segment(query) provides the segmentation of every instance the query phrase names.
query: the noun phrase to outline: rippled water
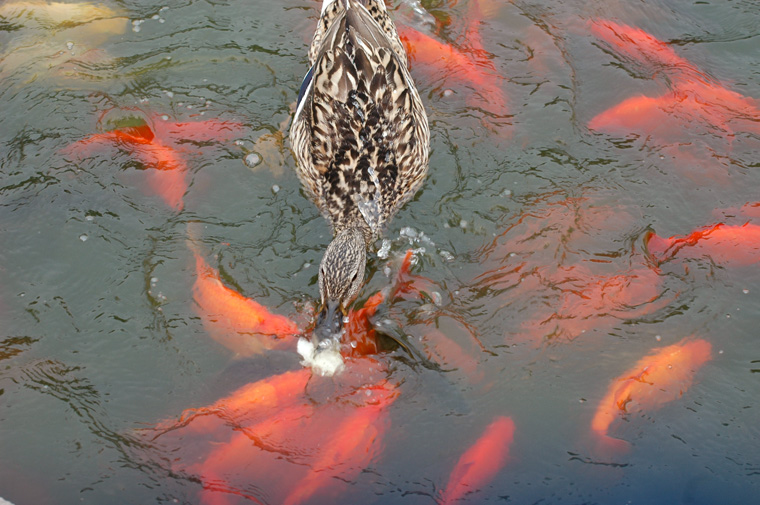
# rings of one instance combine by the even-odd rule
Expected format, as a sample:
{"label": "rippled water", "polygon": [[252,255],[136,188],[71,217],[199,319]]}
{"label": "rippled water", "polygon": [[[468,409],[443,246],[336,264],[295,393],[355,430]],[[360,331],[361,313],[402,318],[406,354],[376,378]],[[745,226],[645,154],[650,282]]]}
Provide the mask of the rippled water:
{"label": "rippled water", "polygon": [[[430,117],[432,138],[430,172],[421,192],[402,209],[387,232],[393,261],[411,246],[419,250],[414,273],[430,279],[427,297],[399,300],[388,311],[416,346],[440,364],[439,368],[418,366],[400,350],[380,356],[400,394],[390,408],[382,453],[329,503],[435,503],[458,459],[496,416],[510,416],[516,425],[508,463],[467,498],[474,503],[751,503],[760,491],[759,383],[760,268],[705,254],[666,262],[658,270],[648,257],[645,242],[650,231],[666,238],[719,222],[760,220],[736,210],[759,200],[760,116],[737,108],[715,120],[677,108],[651,131],[592,131],[589,121],[629,97],[667,95],[680,85],[672,67],[643,63],[590,33],[589,19],[607,19],[642,28],[670,45],[706,82],[760,100],[760,73],[757,61],[760,9],[755,2],[482,1],[476,17],[469,1],[422,1],[426,16],[413,15],[410,3],[393,3],[398,24],[417,27],[469,55],[479,34],[486,80],[479,85],[413,54],[412,70]],[[317,266],[330,237],[327,225],[300,188],[284,131],[307,64],[306,50],[320,9],[317,1],[253,2],[190,2],[159,4],[142,1],[113,2],[95,10],[69,10],[64,22],[43,8],[6,1],[0,8],[0,233],[0,496],[15,503],[197,503],[201,485],[192,472],[172,473],[135,433],[190,408],[207,405],[244,384],[297,367],[297,356],[285,350],[240,360],[207,335],[191,295],[195,271],[188,229],[228,285],[306,326],[317,294]],[[691,335],[711,342],[713,353],[681,397],[656,408],[632,412],[615,426],[615,436],[630,443],[626,452],[596,455],[588,426],[609,384],[646,354]],[[122,144],[71,156],[73,143],[132,121],[174,124],[209,119],[235,124],[235,134],[225,139],[171,138],[187,157],[187,186],[181,211],[152,191],[146,165]],[[385,260],[372,256],[362,300],[389,283]],[[453,351],[433,335],[442,334],[463,351]]]}

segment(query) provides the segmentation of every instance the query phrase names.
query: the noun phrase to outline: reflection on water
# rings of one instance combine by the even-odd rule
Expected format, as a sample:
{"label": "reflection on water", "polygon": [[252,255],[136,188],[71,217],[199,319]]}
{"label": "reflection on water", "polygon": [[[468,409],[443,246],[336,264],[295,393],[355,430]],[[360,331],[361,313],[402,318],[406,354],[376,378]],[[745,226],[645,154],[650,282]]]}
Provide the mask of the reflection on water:
{"label": "reflection on water", "polygon": [[[371,327],[355,331],[389,337],[370,374],[354,367],[338,382],[314,380],[278,404],[257,404],[248,393],[303,369],[289,340],[278,351],[252,344],[262,327],[248,296],[291,327],[308,328],[314,311],[318,263],[331,235],[325,222],[300,189],[285,133],[307,63],[306,51],[318,16],[319,1],[294,0],[283,3],[5,2],[0,7],[0,234],[0,497],[16,503],[280,503],[440,503],[462,496],[463,502],[566,503],[749,503],[759,490],[756,329],[760,316],[757,166],[760,84],[754,67],[760,11],[752,2],[591,2],[397,1],[391,6],[410,55],[412,71],[431,119],[431,171],[422,189],[390,226],[381,254],[370,255],[367,283],[358,300]],[[198,301],[196,266],[205,264],[218,290]],[[414,249],[415,263],[407,276],[396,274],[406,249]],[[236,309],[222,321],[209,307]],[[392,300],[372,306],[394,284]]]}

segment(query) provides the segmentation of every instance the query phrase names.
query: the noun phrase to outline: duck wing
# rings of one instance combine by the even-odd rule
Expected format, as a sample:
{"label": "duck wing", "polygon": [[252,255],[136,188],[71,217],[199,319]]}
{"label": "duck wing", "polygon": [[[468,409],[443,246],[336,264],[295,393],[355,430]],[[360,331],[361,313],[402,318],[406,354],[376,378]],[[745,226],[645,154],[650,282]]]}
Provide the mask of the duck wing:
{"label": "duck wing", "polygon": [[[409,61],[403,45],[400,40],[394,24],[388,14],[383,0],[355,0],[355,2],[364,6],[367,11],[381,29],[385,32],[393,50],[405,63]],[[322,46],[322,40],[325,34],[338,16],[345,11],[347,2],[344,0],[324,0],[323,3],[319,22],[312,41],[309,52],[309,61],[312,66],[315,62],[318,54]]]}
{"label": "duck wing", "polygon": [[379,24],[371,12],[358,0],[334,0],[325,10],[329,13],[337,9],[332,22],[321,37],[321,46],[304,81],[291,132],[291,139],[298,163],[299,176],[314,201],[331,223],[334,231],[360,223],[368,241],[376,237],[394,214],[419,188],[427,171],[429,134],[426,114],[407,67],[405,54],[396,52],[395,46],[401,47],[397,36]]}

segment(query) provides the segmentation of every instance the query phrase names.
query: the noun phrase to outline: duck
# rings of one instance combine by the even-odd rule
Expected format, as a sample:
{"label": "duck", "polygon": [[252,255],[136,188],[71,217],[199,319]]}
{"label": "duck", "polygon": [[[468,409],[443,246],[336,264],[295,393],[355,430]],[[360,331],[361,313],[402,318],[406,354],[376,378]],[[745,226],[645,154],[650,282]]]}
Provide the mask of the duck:
{"label": "duck", "polygon": [[427,114],[409,71],[407,54],[382,0],[324,0],[319,19],[308,53],[310,67],[302,82],[290,131],[291,146],[296,160],[296,172],[308,195],[329,223],[333,235],[320,263],[318,278],[320,305],[312,336],[316,348],[338,344],[349,309],[363,287],[368,253],[396,213],[422,186],[428,170],[430,135]]}

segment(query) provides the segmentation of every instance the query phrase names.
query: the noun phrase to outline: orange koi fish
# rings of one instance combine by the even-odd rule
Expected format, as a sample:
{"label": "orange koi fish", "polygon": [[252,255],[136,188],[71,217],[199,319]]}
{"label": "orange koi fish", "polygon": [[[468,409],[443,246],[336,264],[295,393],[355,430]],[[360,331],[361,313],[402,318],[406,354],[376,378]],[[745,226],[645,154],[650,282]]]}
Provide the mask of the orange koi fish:
{"label": "orange koi fish", "polygon": [[298,505],[327,488],[337,479],[348,482],[356,477],[379,453],[382,437],[387,427],[387,409],[397,396],[397,391],[387,383],[365,388],[363,393],[368,395],[371,400],[347,414],[344,420],[333,424],[334,435],[326,441],[319,457],[315,458],[306,475],[287,496],[282,505]]}
{"label": "orange koi fish", "polygon": [[73,152],[80,156],[98,147],[114,145],[128,151],[144,165],[152,169],[147,172],[148,182],[151,189],[162,197],[167,204],[176,211],[181,211],[184,205],[183,198],[188,186],[186,181],[187,163],[181,154],[173,147],[157,139],[152,129],[146,124],[139,126],[122,128],[105,133],[92,135],[69,146],[66,152]]}
{"label": "orange koi fish", "polygon": [[[350,355],[357,356],[376,354],[379,350],[376,339],[376,332],[372,326],[370,319],[375,313],[377,309],[386,299],[386,294],[381,290],[369,297],[361,309],[352,310],[349,316],[349,321],[346,327],[346,340],[351,343]],[[393,300],[398,292],[408,289],[410,281],[404,279],[409,276],[413,254],[413,250],[408,250],[405,255],[393,286],[388,294],[388,300]]]}
{"label": "orange koi fish", "polygon": [[686,60],[682,58],[666,43],[657,39],[643,30],[607,20],[599,20],[590,21],[590,30],[594,35],[608,43],[615,51],[637,61],[654,66],[666,67],[670,70],[679,69],[694,71],[694,67]]}
{"label": "orange koi fish", "polygon": [[284,316],[270,313],[266,307],[225,286],[222,282],[217,271],[209,266],[196,251],[195,255],[196,267],[196,279],[193,290],[193,295],[205,328],[214,339],[241,356],[250,356],[261,352],[266,349],[280,348],[293,344],[286,337],[296,335],[299,331],[296,324]]}
{"label": "orange koi fish", "polygon": [[[419,297],[422,291],[426,291],[430,281],[422,276],[410,274],[413,251],[408,249],[393,285],[389,290],[385,289],[372,295],[360,309],[353,310],[349,315],[345,340],[350,343],[348,355],[356,357],[370,355],[379,352],[376,332],[370,320],[380,305],[386,300],[390,301],[408,295]],[[462,370],[473,383],[482,379],[482,373],[478,368],[478,361],[460,345],[447,335],[454,333],[465,339],[469,337],[472,341],[477,341],[466,324],[456,319],[452,320],[446,316],[435,317],[435,327],[431,327],[430,321],[414,325],[420,328],[407,327],[409,334],[419,335],[421,344],[421,352],[429,359],[437,364]],[[447,332],[440,331],[439,327],[445,327]]]}
{"label": "orange koi fish", "polygon": [[588,122],[588,129],[623,135],[632,132],[640,132],[644,134],[650,134],[656,132],[662,132],[666,134],[670,131],[680,131],[676,127],[677,119],[673,115],[677,100],[673,93],[658,97],[638,96],[629,98],[597,115]]}
{"label": "orange koi fish", "polygon": [[389,420],[386,411],[398,395],[395,385],[389,383],[382,365],[375,360],[348,358],[340,381],[314,376],[309,368],[291,371],[247,385],[209,407],[186,411],[178,422],[161,424],[157,428],[158,434],[151,439],[151,446],[171,453],[172,471],[191,475],[201,483],[200,503],[217,505],[256,502],[298,504],[311,500],[314,496],[331,497],[341,492],[346,482],[352,481],[378,455]]}
{"label": "orange koi fish", "polygon": [[348,341],[351,342],[351,355],[366,355],[375,354],[379,351],[376,339],[376,333],[369,319],[375,314],[378,306],[382,304],[385,299],[383,292],[379,291],[370,297],[360,309],[352,310],[349,316],[349,321],[346,327],[346,333]]}
{"label": "orange koi fish", "polygon": [[760,218],[760,202],[750,202],[741,207],[740,212],[749,217],[756,218]]}
{"label": "orange koi fish", "polygon": [[419,341],[419,346],[423,355],[432,362],[438,364],[445,370],[458,370],[465,376],[470,384],[474,384],[483,380],[484,375],[477,357],[483,350],[483,346],[475,334],[475,330],[464,322],[462,317],[440,314],[428,320],[424,320],[418,323],[405,326],[405,332],[415,337],[415,341]]}
{"label": "orange koi fish", "polygon": [[214,140],[227,140],[241,132],[241,125],[237,123],[212,119],[198,122],[176,123],[165,121],[156,115],[151,122],[153,127],[146,124],[121,128],[104,133],[92,135],[71,145],[64,150],[64,154],[72,154],[78,157],[86,156],[96,148],[114,145],[130,153],[146,167],[152,169],[147,171],[148,184],[151,190],[161,196],[168,206],[177,211],[181,211],[184,206],[183,198],[188,187],[187,178],[188,166],[183,154],[190,151],[187,146]]}
{"label": "orange koi fish", "polygon": [[514,432],[514,423],[510,417],[499,417],[488,426],[483,434],[460,458],[450,476],[449,481],[441,496],[441,505],[448,505],[457,503],[468,493],[473,492],[488,484],[507,462],[509,458],[509,448],[513,440]]}
{"label": "orange koi fish", "polygon": [[591,423],[591,428],[606,444],[620,446],[620,440],[610,438],[608,434],[611,425],[622,415],[642,409],[654,410],[663,404],[680,398],[693,382],[695,374],[711,357],[711,345],[708,341],[701,339],[692,340],[687,338],[676,344],[659,349],[638,361],[634,366],[612,382],[597,409]]}
{"label": "orange koi fish", "polygon": [[477,19],[489,19],[495,17],[505,4],[502,0],[470,0],[470,11],[477,14]]}
{"label": "orange koi fish", "polygon": [[647,238],[647,249],[657,263],[661,264],[675,257],[686,258],[697,258],[705,256],[709,256],[714,262],[725,265],[746,266],[760,262],[760,225],[748,222],[742,225],[727,225],[722,223],[696,230],[687,236],[663,238],[652,232]]}
{"label": "orange koi fish", "polygon": [[671,91],[658,97],[638,96],[630,98],[594,117],[589,123],[589,129],[618,133],[639,132],[645,134],[656,133],[660,136],[671,137],[685,126],[695,123],[717,131],[728,140],[735,131],[759,132],[760,110],[757,101],[730,90],[712,81],[688,61],[678,56],[670,46],[640,29],[604,20],[591,21],[591,31],[611,46],[616,52],[667,73],[673,86]]}
{"label": "orange koi fish", "polygon": [[589,330],[613,324],[617,321],[642,317],[666,306],[673,299],[661,297],[660,285],[662,281],[658,273],[649,268],[634,269],[626,273],[612,276],[595,274],[581,265],[575,265],[567,268],[561,268],[556,272],[548,275],[544,282],[552,287],[559,295],[559,302],[551,304],[553,308],[549,314],[543,313],[533,320],[525,323],[523,327],[531,333],[537,342],[560,339],[571,341]]}
{"label": "orange koi fish", "polygon": [[180,417],[179,421],[163,422],[155,427],[159,437],[166,432],[181,428],[193,433],[213,431],[219,424],[220,420],[235,426],[249,425],[257,423],[270,417],[280,410],[289,408],[299,401],[311,376],[310,369],[304,368],[276,375],[241,387],[229,396],[207,407],[187,410]]}
{"label": "orange koi fish", "polygon": [[[397,26],[398,33],[405,46],[414,70],[425,73],[432,82],[448,80],[454,81],[460,85],[470,88],[470,97],[479,97],[479,104],[491,112],[498,115],[508,115],[506,96],[500,86],[501,77],[497,74],[492,62],[480,53],[484,53],[479,46],[468,53],[440,41],[409,26]],[[466,101],[472,104],[472,99]]]}

